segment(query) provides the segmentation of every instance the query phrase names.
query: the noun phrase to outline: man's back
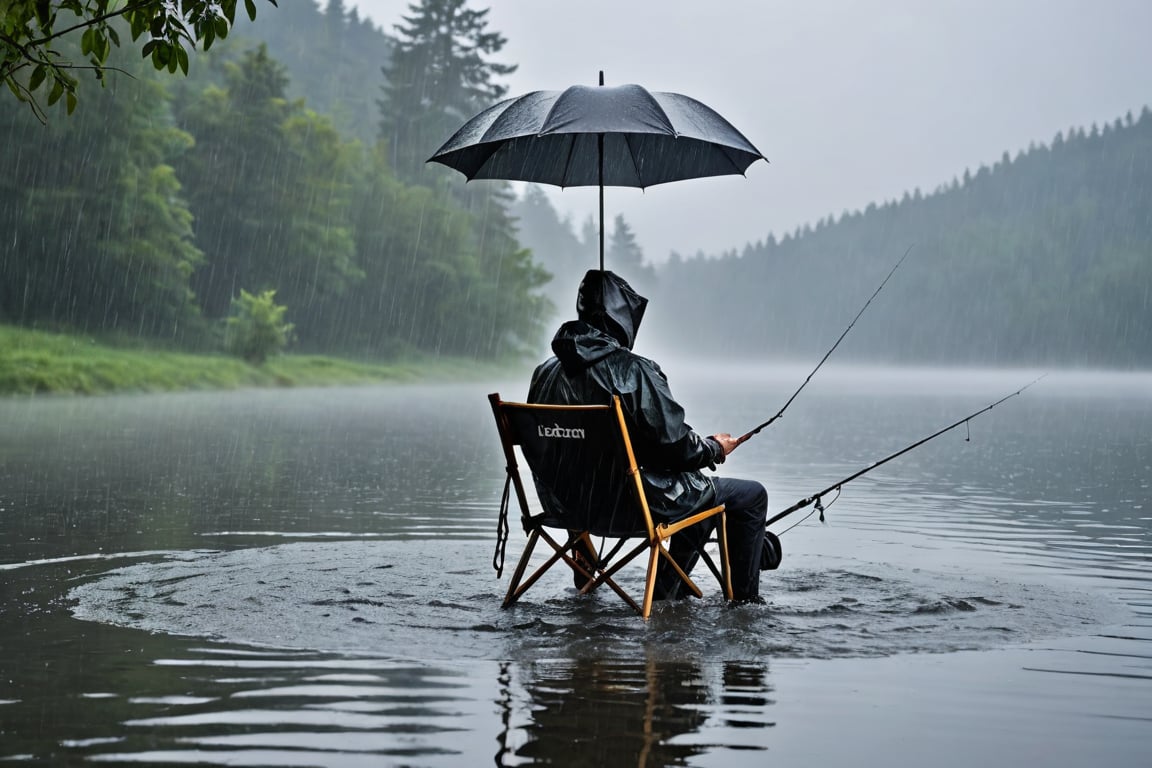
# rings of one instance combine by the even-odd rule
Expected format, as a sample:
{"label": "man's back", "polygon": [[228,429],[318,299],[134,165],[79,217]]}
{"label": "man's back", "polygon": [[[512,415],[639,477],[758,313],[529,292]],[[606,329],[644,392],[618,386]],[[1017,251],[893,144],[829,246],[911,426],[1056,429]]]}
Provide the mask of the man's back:
{"label": "man's back", "polygon": [[[586,274],[578,292],[577,320],[563,323],[552,341],[553,356],[534,371],[528,398],[530,402],[560,404],[607,404],[613,395],[619,395],[652,514],[672,521],[709,506],[725,504],[726,533],[730,546],[734,596],[738,602],[759,602],[759,579],[768,500],[763,486],[756,481],[706,477],[700,470],[705,467],[715,468],[737,444],[726,432],[703,438],[684,421],[684,410],[671,395],[666,377],[655,363],[631,351],[648,301],[612,272],[592,270]],[[698,525],[672,538],[672,556],[686,573],[690,572],[709,534],[710,526]],[[677,597],[681,581],[665,568],[657,578],[656,591],[660,599]]]}
{"label": "man's back", "polygon": [[581,285],[578,302],[579,319],[562,324],[551,343],[555,356],[541,364],[533,374],[528,397],[529,402],[564,404],[607,404],[615,394],[620,397],[654,514],[673,520],[711,503],[714,493],[711,481],[698,470],[723,460],[723,450],[715,440],[699,436],[684,420],[684,410],[671,395],[666,378],[655,363],[630,351],[648,300],[635,293],[627,283],[611,272],[589,271]]}

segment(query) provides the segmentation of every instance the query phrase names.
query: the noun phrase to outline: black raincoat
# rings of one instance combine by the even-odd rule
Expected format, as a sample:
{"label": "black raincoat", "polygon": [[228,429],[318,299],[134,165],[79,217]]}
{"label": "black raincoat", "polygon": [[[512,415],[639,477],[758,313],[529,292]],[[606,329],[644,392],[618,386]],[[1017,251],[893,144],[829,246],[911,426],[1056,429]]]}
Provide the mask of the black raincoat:
{"label": "black raincoat", "polygon": [[578,319],[562,324],[551,343],[554,356],[538,366],[533,375],[528,396],[529,402],[552,404],[608,404],[613,394],[620,397],[652,513],[668,520],[676,520],[711,503],[715,493],[711,480],[699,470],[723,462],[723,450],[716,440],[697,434],[684,420],[684,410],[672,397],[666,377],[656,363],[631,351],[648,300],[636,293],[623,279],[608,271],[590,270],[580,285],[577,307]]}

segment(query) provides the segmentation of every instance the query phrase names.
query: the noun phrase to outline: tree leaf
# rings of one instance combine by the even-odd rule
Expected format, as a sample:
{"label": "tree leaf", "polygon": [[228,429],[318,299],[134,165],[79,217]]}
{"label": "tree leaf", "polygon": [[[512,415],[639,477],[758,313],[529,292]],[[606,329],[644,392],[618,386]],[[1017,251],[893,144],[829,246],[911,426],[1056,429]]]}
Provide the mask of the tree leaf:
{"label": "tree leaf", "polygon": [[146,31],[148,26],[147,19],[144,18],[142,14],[137,13],[131,16],[130,27],[132,40],[137,40],[142,33]]}
{"label": "tree leaf", "polygon": [[52,24],[52,19],[51,8],[49,0],[36,0],[35,9],[37,20],[44,31],[49,31]]}
{"label": "tree leaf", "polygon": [[18,100],[25,103],[28,99],[18,86],[17,82],[13,77],[9,76],[4,79],[9,88]]}
{"label": "tree leaf", "polygon": [[28,88],[29,91],[34,91],[39,88],[45,79],[47,73],[45,65],[41,64],[34,69],[29,81]]}

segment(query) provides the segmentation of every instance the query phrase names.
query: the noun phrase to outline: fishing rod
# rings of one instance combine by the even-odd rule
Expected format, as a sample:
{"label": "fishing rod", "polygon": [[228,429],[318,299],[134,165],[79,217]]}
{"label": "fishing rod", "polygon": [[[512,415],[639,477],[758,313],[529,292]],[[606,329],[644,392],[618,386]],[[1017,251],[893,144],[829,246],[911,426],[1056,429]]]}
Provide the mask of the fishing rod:
{"label": "fishing rod", "polygon": [[1018,395],[1044,378],[1048,374],[1044,374],[1018,390],[932,434],[917,441],[894,453],[872,464],[812,495],[801,500],[769,519],[766,524],[770,525],[793,513],[810,505],[815,504],[823,523],[823,511],[822,498],[833,492],[838,492],[842,486],[924,444],[958,427],[966,424],[974,418],[990,410],[1009,399]]}
{"label": "fishing rod", "polygon": [[807,377],[777,413],[765,422],[746,433],[736,440],[737,447],[782,417],[787,409],[839,345],[856,323],[864,312],[880,292],[911,251],[911,245],[891,270],[840,336]]}

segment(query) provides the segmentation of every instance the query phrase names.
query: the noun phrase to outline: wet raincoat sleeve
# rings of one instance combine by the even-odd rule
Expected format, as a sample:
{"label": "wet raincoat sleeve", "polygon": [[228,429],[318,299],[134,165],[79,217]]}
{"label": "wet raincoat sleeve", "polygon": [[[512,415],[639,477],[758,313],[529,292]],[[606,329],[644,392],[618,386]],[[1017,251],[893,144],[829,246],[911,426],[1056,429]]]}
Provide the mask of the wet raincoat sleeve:
{"label": "wet raincoat sleeve", "polygon": [[701,436],[686,423],[684,410],[672,395],[666,377],[654,362],[637,357],[638,367],[634,390],[621,393],[625,412],[635,421],[630,426],[638,455],[639,463],[643,466],[676,471],[698,470],[706,467],[714,469],[716,464],[724,461],[723,449],[715,440]]}

